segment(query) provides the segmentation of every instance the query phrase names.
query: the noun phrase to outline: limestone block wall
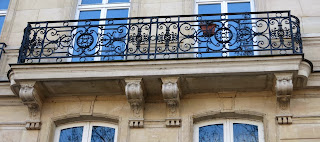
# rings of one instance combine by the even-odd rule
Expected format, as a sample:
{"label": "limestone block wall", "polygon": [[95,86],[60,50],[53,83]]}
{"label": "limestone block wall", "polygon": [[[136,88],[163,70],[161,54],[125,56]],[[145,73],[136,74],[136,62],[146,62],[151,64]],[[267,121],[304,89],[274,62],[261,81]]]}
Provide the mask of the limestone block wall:
{"label": "limestone block wall", "polygon": [[[220,112],[225,112],[254,113],[263,114],[263,120],[265,141],[269,142],[284,141],[302,141],[315,142],[320,141],[320,110],[319,106],[320,96],[320,92],[319,88],[309,88],[302,90],[294,90],[293,96],[290,103],[293,116],[293,124],[289,125],[278,125],[275,119],[277,112],[276,96],[271,91],[259,92],[237,92],[231,97],[222,97],[219,93],[201,94],[187,94],[181,98],[180,107],[180,114],[182,122],[181,127],[167,128],[165,124],[166,114],[166,103],[162,101],[146,102],[144,114],[145,121],[144,128],[129,128],[128,122],[131,114],[130,106],[125,96],[87,96],[60,97],[46,98],[43,105],[41,118],[42,124],[41,130],[25,130],[25,122],[29,113],[27,107],[23,105],[19,97],[12,94],[9,97],[5,95],[0,97],[0,142],[41,142],[52,141],[57,121],[75,117],[86,116],[99,116],[118,121],[116,122],[110,122],[118,125],[119,129],[118,142],[191,142],[193,135],[193,118],[199,115]],[[24,29],[29,21],[63,20],[74,19],[78,0],[11,0],[3,30],[1,34],[0,41],[8,44],[6,50],[5,59],[1,60],[0,80],[7,80],[6,73],[10,68],[8,64],[12,63],[16,63],[18,52],[22,39]],[[314,65],[314,70],[320,70],[320,33],[320,0],[255,0],[256,11],[287,10],[291,10],[293,15],[298,16],[301,21],[301,25],[303,36],[305,58],[311,60]],[[131,9],[130,16],[134,17],[139,16],[174,15],[187,14],[194,14],[195,0],[131,0]],[[0,89],[1,93],[5,92]],[[8,84],[6,88],[10,88]]]}
{"label": "limestone block wall", "polygon": [[[319,97],[320,90],[300,90],[295,92],[291,102],[291,110],[293,114],[293,124],[287,125],[278,125],[275,119],[276,111],[276,98],[273,93],[268,91],[260,92],[238,92],[231,96],[225,96],[218,93],[202,94],[190,94],[186,95],[181,98],[180,111],[182,123],[181,127],[169,128],[165,126],[166,110],[166,104],[160,101],[156,102],[146,102],[144,115],[145,121],[144,128],[129,128],[128,122],[131,114],[130,106],[125,96],[106,96],[74,97],[59,97],[47,98],[42,109],[41,122],[42,120],[42,126],[41,130],[25,130],[23,124],[28,114],[27,108],[23,105],[9,106],[0,106],[0,136],[2,136],[1,142],[8,140],[14,142],[21,142],[28,141],[33,142],[37,141],[39,142],[52,141],[56,125],[74,123],[75,121],[67,121],[60,124],[56,122],[69,118],[74,118],[82,116],[99,116],[117,120],[117,122],[110,121],[105,123],[114,123],[119,127],[118,136],[118,142],[185,142],[192,141],[195,117],[205,114],[209,116],[213,113],[224,113],[228,112],[259,114],[263,116],[264,133],[266,142],[287,141],[319,141],[320,120]],[[225,118],[221,115],[221,119]]]}

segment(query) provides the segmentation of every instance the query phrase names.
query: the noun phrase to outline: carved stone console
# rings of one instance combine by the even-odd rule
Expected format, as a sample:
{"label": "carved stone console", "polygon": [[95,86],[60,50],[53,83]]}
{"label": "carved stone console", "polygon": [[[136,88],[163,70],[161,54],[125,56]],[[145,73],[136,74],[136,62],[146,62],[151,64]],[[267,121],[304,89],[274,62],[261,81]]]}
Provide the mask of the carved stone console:
{"label": "carved stone console", "polygon": [[179,86],[179,77],[163,77],[165,78],[161,78],[163,84],[162,85],[162,92],[164,100],[167,104],[167,113],[166,126],[169,127],[179,127],[181,124],[181,120],[179,117],[179,112],[180,94],[181,94]]}
{"label": "carved stone console", "polygon": [[126,86],[125,87],[125,93],[133,113],[133,118],[129,120],[129,126],[133,128],[142,128],[143,126],[143,119],[144,107],[145,99],[144,101],[143,85],[142,78],[129,78],[125,79]]}
{"label": "carved stone console", "polygon": [[290,102],[291,96],[293,89],[293,84],[292,80],[293,78],[293,74],[291,73],[275,73],[275,87],[274,87],[277,98],[278,110],[279,115],[275,117],[277,118],[278,124],[291,124],[292,122],[292,116],[290,110]]}
{"label": "carved stone console", "polygon": [[21,87],[19,93],[19,95],[23,103],[27,106],[29,111],[29,115],[26,126],[26,129],[31,130],[39,130],[41,126],[41,124],[40,120],[41,114],[42,100],[36,88],[36,82],[22,82],[24,83],[20,83]]}

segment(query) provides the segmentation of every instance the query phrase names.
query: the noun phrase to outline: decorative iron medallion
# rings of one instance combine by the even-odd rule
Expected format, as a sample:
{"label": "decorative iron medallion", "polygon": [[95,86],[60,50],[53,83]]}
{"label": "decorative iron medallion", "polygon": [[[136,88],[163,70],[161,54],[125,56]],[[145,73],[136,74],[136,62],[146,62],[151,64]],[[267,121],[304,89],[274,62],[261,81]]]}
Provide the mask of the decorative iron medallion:
{"label": "decorative iron medallion", "polygon": [[81,48],[88,48],[92,45],[94,41],[94,37],[90,34],[84,34],[80,35],[77,39],[77,45]]}

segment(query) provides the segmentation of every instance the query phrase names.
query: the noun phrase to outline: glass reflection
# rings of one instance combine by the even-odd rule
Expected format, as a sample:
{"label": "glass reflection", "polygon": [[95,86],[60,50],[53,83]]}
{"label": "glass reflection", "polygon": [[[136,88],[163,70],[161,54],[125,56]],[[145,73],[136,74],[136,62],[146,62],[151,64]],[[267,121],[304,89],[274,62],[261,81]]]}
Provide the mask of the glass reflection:
{"label": "glass reflection", "polygon": [[82,0],[81,4],[97,4],[102,3],[102,0]]}
{"label": "glass reflection", "polygon": [[234,141],[235,142],[258,142],[258,128],[257,126],[248,124],[234,123],[233,125]]}
{"label": "glass reflection", "polygon": [[82,141],[83,127],[71,127],[73,128],[69,128],[61,130],[59,141],[60,142],[80,142]]}
{"label": "glass reflection", "polygon": [[92,133],[91,142],[114,142],[115,130],[114,128],[105,127],[99,126],[93,126],[92,131]]}
{"label": "glass reflection", "polygon": [[120,2],[118,3],[125,2],[129,2],[129,0],[108,0],[108,3],[115,3]]}
{"label": "glass reflection", "polygon": [[0,9],[8,9],[8,7],[10,0],[0,0]]}
{"label": "glass reflection", "polygon": [[202,127],[199,128],[199,142],[223,142],[223,124],[217,124],[215,125],[210,125]]}

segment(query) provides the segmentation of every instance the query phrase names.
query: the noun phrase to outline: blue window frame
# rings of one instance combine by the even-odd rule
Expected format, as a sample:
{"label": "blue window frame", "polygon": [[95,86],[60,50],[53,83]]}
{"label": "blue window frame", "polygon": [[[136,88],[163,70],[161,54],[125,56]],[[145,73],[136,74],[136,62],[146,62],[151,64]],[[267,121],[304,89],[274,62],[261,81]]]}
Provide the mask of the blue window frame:
{"label": "blue window frame", "polygon": [[[252,29],[251,20],[238,20],[239,19],[248,18],[250,19],[249,15],[230,15],[226,17],[214,16],[205,16],[201,17],[202,22],[199,23],[200,26],[204,25],[211,20],[215,21],[217,34],[221,36],[216,37],[213,35],[206,36],[202,30],[202,27],[199,33],[198,51],[199,57],[214,57],[237,56],[249,56],[253,55],[253,40],[251,35]],[[251,8],[252,9],[250,0],[244,0],[236,1],[226,0],[218,1],[214,0],[210,1],[206,1],[198,0],[198,5],[197,9],[198,14],[228,13],[243,12],[251,12]],[[231,31],[221,30],[217,31],[217,29],[225,27]],[[226,41],[230,39],[229,43],[221,44],[221,41]],[[210,30],[208,25],[206,30]],[[237,20],[231,20],[236,18]]]}
{"label": "blue window frame", "polygon": [[10,0],[0,0],[0,35],[1,33],[5,19],[6,13],[7,15],[7,11],[9,4]]}
{"label": "blue window frame", "polygon": [[[88,22],[79,22],[78,25],[85,27],[79,27],[77,30],[77,34],[74,39],[77,44],[80,43],[91,45],[90,47],[86,47],[86,49],[79,47],[79,45],[75,45],[73,53],[76,57],[71,60],[75,62],[80,61],[92,61],[115,60],[122,60],[125,51],[126,41],[126,34],[127,30],[126,26],[127,24],[127,20],[115,20],[111,22],[107,20],[105,21],[101,20],[99,21],[91,21],[88,26]],[[129,9],[130,5],[129,0],[79,0],[80,3],[78,7],[78,16],[80,20],[89,19],[94,19],[117,18],[127,18],[129,14]],[[83,36],[84,32],[88,32],[87,36]],[[82,34],[78,32],[78,31],[82,31]],[[115,5],[112,3],[118,3]],[[89,57],[90,55],[95,57]],[[90,29],[87,28],[90,27]]]}

